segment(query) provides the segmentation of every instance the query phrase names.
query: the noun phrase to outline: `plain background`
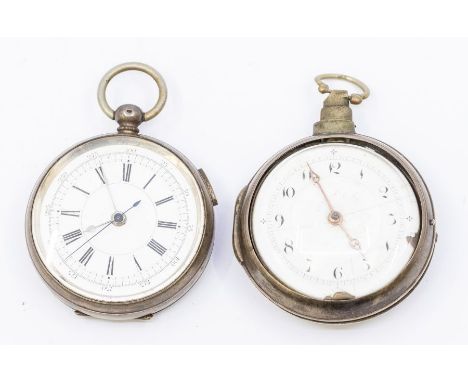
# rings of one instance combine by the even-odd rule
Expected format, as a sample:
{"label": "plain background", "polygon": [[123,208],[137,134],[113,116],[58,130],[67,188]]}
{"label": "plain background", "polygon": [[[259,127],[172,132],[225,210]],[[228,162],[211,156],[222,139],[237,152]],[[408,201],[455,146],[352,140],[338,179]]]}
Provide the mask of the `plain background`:
{"label": "plain background", "polygon": [[[391,344],[467,343],[466,277],[468,268],[465,239],[467,231],[466,126],[466,91],[468,80],[458,75],[468,67],[468,53],[459,47],[467,44],[464,40],[403,39],[235,39],[67,40],[4,40],[0,42],[3,59],[0,65],[0,101],[2,113],[2,179],[0,191],[0,287],[3,312],[0,316],[0,343],[144,344],[182,343],[195,344]],[[375,137],[395,147],[409,158],[422,174],[434,198],[439,238],[432,263],[422,282],[406,300],[385,314],[357,324],[334,326],[312,323],[286,313],[264,298],[251,282],[233,255],[231,244],[233,206],[238,193],[262,163],[287,144],[311,134],[313,122],[317,121],[324,96],[318,93],[313,78],[323,72],[343,72],[363,80],[371,89],[371,97],[353,109],[357,132]],[[207,173],[217,194],[215,247],[206,271],[192,290],[174,305],[158,314],[151,321],[117,323],[77,317],[49,291],[36,272],[28,256],[24,238],[24,214],[29,195],[40,174],[54,157],[76,142],[97,135],[115,131],[115,123],[105,117],[97,105],[96,90],[102,75],[112,66],[127,61],[142,61],[155,67],[165,78],[169,91],[166,107],[159,116],[141,127],[141,132],[165,141],[180,150]],[[130,102],[148,109],[157,93],[152,82],[142,74],[125,74],[111,82],[108,92],[112,106]]]}

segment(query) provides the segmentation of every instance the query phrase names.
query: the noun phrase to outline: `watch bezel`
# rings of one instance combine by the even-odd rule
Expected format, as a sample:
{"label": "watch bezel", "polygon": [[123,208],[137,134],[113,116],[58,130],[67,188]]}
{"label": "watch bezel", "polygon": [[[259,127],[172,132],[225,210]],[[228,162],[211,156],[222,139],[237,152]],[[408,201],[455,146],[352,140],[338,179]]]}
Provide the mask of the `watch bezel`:
{"label": "watch bezel", "polygon": [[[192,287],[202,274],[209,260],[213,244],[214,226],[214,213],[212,196],[199,171],[184,155],[166,143],[148,136],[140,135],[129,135],[118,133],[97,136],[80,142],[67,149],[52,161],[39,178],[32,192],[27,206],[25,224],[27,248],[34,265],[42,278],[48,286],[66,305],[79,312],[93,317],[117,320],[125,320],[144,317],[155,313],[167,307],[179,299]],[[143,298],[121,302],[108,302],[96,300],[80,295],[63,284],[52,274],[42,260],[36,246],[33,234],[33,208],[39,189],[49,173],[63,157],[81,146],[96,141],[115,137],[123,138],[128,137],[144,140],[160,146],[169,151],[179,159],[186,167],[195,180],[201,195],[205,223],[198,248],[192,260],[185,270],[171,283],[159,291]]]}
{"label": "watch bezel", "polygon": [[[233,241],[235,254],[248,275],[262,293],[281,308],[295,315],[314,321],[330,323],[342,323],[362,320],[384,312],[402,300],[414,289],[425,273],[432,257],[436,240],[434,210],[430,194],[421,176],[409,160],[391,146],[373,138],[357,134],[331,134],[305,138],[286,147],[272,157],[259,169],[246,188],[242,190],[237,201],[234,222]],[[354,144],[371,148],[394,164],[408,180],[415,193],[421,216],[421,227],[418,242],[411,258],[397,278],[383,288],[371,294],[358,298],[346,300],[319,300],[302,294],[283,283],[265,266],[257,252],[251,229],[251,217],[256,195],[264,179],[275,166],[286,157],[306,147],[329,142],[338,142]]]}

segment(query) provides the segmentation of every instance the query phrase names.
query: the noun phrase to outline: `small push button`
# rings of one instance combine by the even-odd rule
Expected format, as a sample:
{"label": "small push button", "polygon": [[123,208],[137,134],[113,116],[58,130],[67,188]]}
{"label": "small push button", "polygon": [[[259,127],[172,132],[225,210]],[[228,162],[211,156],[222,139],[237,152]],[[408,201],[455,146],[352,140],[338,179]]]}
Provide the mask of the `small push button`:
{"label": "small push button", "polygon": [[216,206],[218,203],[217,199],[212,186],[211,186],[210,182],[207,177],[203,169],[198,169],[198,171],[204,183],[208,190],[208,192],[212,201],[213,206]]}

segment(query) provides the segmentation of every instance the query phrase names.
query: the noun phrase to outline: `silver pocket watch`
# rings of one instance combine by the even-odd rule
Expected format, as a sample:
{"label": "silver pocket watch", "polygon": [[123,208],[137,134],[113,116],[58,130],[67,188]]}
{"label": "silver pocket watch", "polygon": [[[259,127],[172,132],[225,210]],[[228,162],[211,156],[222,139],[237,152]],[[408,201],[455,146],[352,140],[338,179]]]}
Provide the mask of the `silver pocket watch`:
{"label": "silver pocket watch", "polygon": [[[167,95],[166,86],[160,74],[150,66],[139,63],[126,63],[113,68],[103,77],[98,90],[98,101],[104,113],[119,124],[117,133],[95,137],[79,143],[59,155],[43,173],[33,191],[27,208],[26,223],[26,236],[29,252],[37,270],[49,287],[68,305],[80,314],[109,319],[147,318],[176,301],[196,282],[207,264],[213,244],[214,215],[213,206],[217,204],[213,190],[203,170],[199,170],[183,155],[167,144],[147,136],[140,135],[138,125],[153,118],[163,109]],[[136,105],[122,105],[114,111],[107,102],[105,94],[108,83],[116,75],[129,69],[144,72],[154,79],[159,89],[159,99],[153,108],[145,113]]]}
{"label": "silver pocket watch", "polygon": [[[329,93],[322,108],[320,121],[315,124],[313,135],[286,147],[266,162],[239,195],[235,209],[233,240],[235,254],[248,275],[264,295],[283,309],[298,316],[319,322],[340,323],[361,320],[385,311],[399,302],[413,290],[424,274],[431,260],[436,240],[434,211],[429,191],[417,170],[403,155],[388,145],[373,138],[356,134],[349,103],[359,104],[370,95],[368,87],[356,78],[337,74],[326,74],[316,77],[320,93]],[[362,89],[362,94],[349,94],[344,90],[330,90],[323,79],[337,79],[350,82]]]}

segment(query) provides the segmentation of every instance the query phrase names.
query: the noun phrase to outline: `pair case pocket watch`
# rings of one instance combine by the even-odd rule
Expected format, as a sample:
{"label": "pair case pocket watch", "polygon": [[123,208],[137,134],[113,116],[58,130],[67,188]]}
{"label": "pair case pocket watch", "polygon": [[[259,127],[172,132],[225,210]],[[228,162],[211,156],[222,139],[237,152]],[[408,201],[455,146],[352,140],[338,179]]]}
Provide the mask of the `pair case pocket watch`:
{"label": "pair case pocket watch", "polygon": [[[298,316],[319,322],[340,323],[364,319],[390,308],[413,290],[429,265],[436,239],[434,213],[430,195],[420,175],[408,160],[391,147],[372,138],[356,134],[349,103],[358,104],[369,95],[368,87],[352,77],[332,74],[316,77],[320,92],[329,93],[312,136],[286,147],[262,166],[237,199],[234,216],[233,245],[236,257],[261,292],[280,307]],[[167,144],[139,133],[138,125],[156,116],[164,106],[167,95],[166,86],[160,74],[150,66],[139,63],[126,63],[111,69],[102,79],[98,89],[98,101],[104,113],[119,124],[117,133],[92,138],[70,148],[53,161],[40,178],[31,195],[26,214],[26,236],[29,252],[36,268],[49,287],[67,304],[79,314],[115,320],[147,318],[176,301],[196,282],[206,266],[213,246],[215,194],[203,170],[199,170],[183,155]],[[126,70],[142,71],[154,79],[159,89],[159,98],[154,107],[145,113],[136,105],[122,105],[114,111],[106,100],[106,86],[114,76]],[[331,90],[322,80],[330,78],[349,81],[361,88],[363,93],[350,95],[344,90]]]}

